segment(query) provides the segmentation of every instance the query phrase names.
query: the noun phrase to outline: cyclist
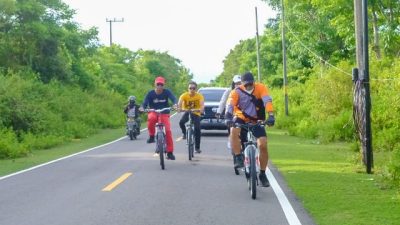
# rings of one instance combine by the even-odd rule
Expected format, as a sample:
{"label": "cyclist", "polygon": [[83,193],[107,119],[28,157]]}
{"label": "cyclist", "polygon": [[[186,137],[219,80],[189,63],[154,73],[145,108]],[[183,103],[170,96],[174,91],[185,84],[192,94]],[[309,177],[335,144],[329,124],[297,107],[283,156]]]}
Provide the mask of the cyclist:
{"label": "cyclist", "polygon": [[[227,107],[231,94],[234,90],[234,89],[238,87],[242,84],[241,79],[241,75],[234,75],[232,81],[231,87],[231,91],[227,92],[225,92],[219,104],[216,115],[217,118],[220,118],[220,116],[224,111]],[[242,143],[246,141],[247,137],[247,131],[243,129],[240,134],[240,136]],[[228,144],[228,148],[231,149],[231,146],[229,141]],[[228,127],[228,132],[230,135],[230,127]]]}
{"label": "cyclist", "polygon": [[[226,120],[228,125],[235,123],[243,124],[249,122],[255,123],[260,120],[265,120],[265,110],[268,114],[268,118],[266,122],[267,126],[273,126],[275,122],[272,100],[269,94],[268,88],[263,84],[255,82],[252,73],[248,72],[241,76],[242,85],[236,88],[232,91],[226,112]],[[253,130],[254,135],[257,139],[257,144],[260,151],[260,171],[259,178],[262,186],[267,187],[270,185],[265,173],[268,162],[268,153],[266,132],[264,128],[260,126],[256,126]],[[235,155],[235,167],[239,168],[244,166],[243,159],[240,153],[241,149],[241,145],[239,135],[241,131],[241,128],[231,127],[230,140],[233,151]]]}
{"label": "cyclist", "polygon": [[[134,118],[138,126],[137,127],[137,131],[136,129],[137,134],[140,134],[141,120],[140,122],[139,113],[139,105],[136,104],[136,97],[132,95],[128,97],[128,103],[125,107],[124,112],[126,115],[126,116],[130,115],[134,115]],[[127,135],[128,133],[128,127],[127,129]]]}
{"label": "cyclist", "polygon": [[[164,108],[169,107],[169,100],[173,102],[175,108],[177,102],[176,98],[173,94],[169,89],[164,88],[165,83],[165,79],[160,76],[155,79],[155,89],[148,92],[142,105],[139,110],[142,111],[148,107],[152,109],[160,109]],[[161,121],[165,126],[166,137],[167,153],[167,158],[171,160],[175,160],[175,156],[173,154],[173,142],[171,129],[170,122],[170,118],[169,111],[161,113]],[[154,143],[155,141],[154,134],[155,136],[155,125],[157,122],[157,113],[153,112],[148,112],[148,127],[149,137],[146,143]]]}
{"label": "cyclist", "polygon": [[[178,107],[178,111],[192,110],[200,110],[192,113],[192,119],[194,123],[195,148],[196,153],[201,153],[200,146],[201,134],[200,123],[201,115],[204,111],[204,98],[202,94],[197,91],[197,82],[191,81],[188,86],[188,92],[183,93],[179,98]],[[186,129],[185,124],[189,119],[189,113],[190,112],[186,111],[183,115],[179,123],[181,129],[183,134],[183,139],[186,139]]]}
{"label": "cyclist", "polygon": [[[228,102],[229,96],[230,96],[230,92],[225,92],[220,101],[218,109],[216,115],[218,119],[222,113],[225,109]],[[232,90],[233,90],[239,86],[241,85],[241,75],[234,75],[232,80],[231,89]]]}

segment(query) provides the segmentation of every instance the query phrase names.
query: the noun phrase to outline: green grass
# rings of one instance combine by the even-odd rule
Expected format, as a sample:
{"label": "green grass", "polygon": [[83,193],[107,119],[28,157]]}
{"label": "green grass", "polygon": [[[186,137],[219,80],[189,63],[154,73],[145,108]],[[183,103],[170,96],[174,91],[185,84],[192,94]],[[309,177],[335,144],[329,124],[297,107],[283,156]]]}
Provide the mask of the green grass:
{"label": "green grass", "polygon": [[97,134],[91,136],[85,139],[79,139],[73,140],[69,143],[56,147],[44,150],[36,150],[30,153],[29,156],[21,158],[13,159],[0,160],[0,177],[14,172],[32,167],[46,162],[79,152],[99,145],[100,144],[109,142],[114,140],[124,135],[124,128],[119,129],[106,129],[101,131]]}
{"label": "green grass", "polygon": [[365,173],[363,168],[355,163],[358,154],[351,151],[348,144],[341,143],[327,144],[320,144],[315,141],[303,139],[286,135],[285,132],[271,129],[269,132],[269,137],[270,159],[283,175],[289,186],[294,192],[315,220],[318,225],[381,225],[400,224],[400,197],[398,192],[394,189],[388,188],[388,185],[382,185],[382,181],[379,175],[374,174],[370,175]]}

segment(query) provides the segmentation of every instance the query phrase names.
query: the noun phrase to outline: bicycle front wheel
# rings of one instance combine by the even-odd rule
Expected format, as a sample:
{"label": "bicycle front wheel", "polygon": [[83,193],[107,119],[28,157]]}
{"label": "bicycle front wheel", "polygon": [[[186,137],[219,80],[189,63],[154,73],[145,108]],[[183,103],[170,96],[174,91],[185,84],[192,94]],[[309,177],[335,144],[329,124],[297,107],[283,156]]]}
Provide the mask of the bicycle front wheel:
{"label": "bicycle front wheel", "polygon": [[254,146],[249,146],[250,149],[249,150],[250,156],[249,154],[250,162],[250,191],[252,199],[256,199],[256,195],[257,177],[256,166],[256,162],[255,158],[256,150]]}
{"label": "bicycle front wheel", "polygon": [[164,145],[165,147],[164,142],[164,134],[162,133],[158,133],[157,136],[157,152],[159,153],[160,161],[160,165],[162,170],[166,169],[165,168],[165,164],[164,155],[165,152]]}
{"label": "bicycle front wheel", "polygon": [[188,151],[188,156],[189,160],[193,160],[192,159],[194,155],[193,137],[193,133],[192,129],[188,129],[187,131],[187,135]]}

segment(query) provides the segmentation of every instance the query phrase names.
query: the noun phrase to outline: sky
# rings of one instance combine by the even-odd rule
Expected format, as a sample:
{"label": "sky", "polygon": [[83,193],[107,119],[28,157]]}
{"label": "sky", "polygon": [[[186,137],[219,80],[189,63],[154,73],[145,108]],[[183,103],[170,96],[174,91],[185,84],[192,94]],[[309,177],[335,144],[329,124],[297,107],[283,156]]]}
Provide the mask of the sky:
{"label": "sky", "polygon": [[110,28],[105,19],[124,19],[124,22],[112,23],[112,38],[113,42],[134,51],[141,49],[167,52],[174,57],[180,59],[183,65],[193,73],[195,82],[209,82],[223,72],[223,60],[240,40],[251,38],[256,35],[255,8],[257,6],[259,26],[259,34],[262,34],[268,18],[274,17],[275,13],[262,0],[114,0],[110,1],[98,0],[62,0],[77,12],[73,19],[85,29],[92,27],[98,27],[100,43],[109,46],[110,38]]}

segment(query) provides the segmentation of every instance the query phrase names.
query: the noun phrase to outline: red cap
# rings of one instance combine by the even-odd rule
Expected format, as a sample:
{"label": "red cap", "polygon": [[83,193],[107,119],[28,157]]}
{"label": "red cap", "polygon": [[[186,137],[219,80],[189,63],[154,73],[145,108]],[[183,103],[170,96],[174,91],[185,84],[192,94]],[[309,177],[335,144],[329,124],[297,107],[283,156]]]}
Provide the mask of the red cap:
{"label": "red cap", "polygon": [[162,83],[160,84],[165,84],[165,79],[162,77],[160,76],[155,79],[155,84]]}

